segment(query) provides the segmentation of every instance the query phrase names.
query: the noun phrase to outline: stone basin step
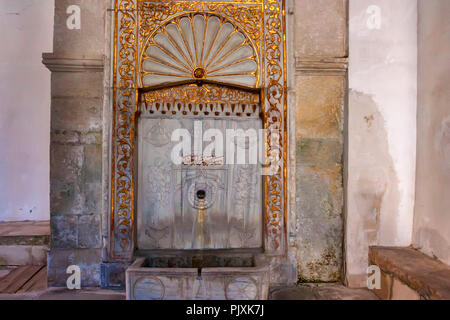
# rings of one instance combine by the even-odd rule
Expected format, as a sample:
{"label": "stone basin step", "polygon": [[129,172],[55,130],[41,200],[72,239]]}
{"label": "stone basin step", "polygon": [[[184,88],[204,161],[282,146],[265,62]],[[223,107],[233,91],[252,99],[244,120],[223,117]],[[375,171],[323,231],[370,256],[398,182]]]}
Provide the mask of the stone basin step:
{"label": "stone basin step", "polygon": [[376,265],[381,269],[382,273],[381,289],[374,291],[381,299],[425,299],[450,300],[450,266],[432,258],[412,248],[386,247],[371,247],[369,251],[369,256],[371,264]]}
{"label": "stone basin step", "polygon": [[269,278],[269,266],[263,256],[255,256],[251,267],[205,267],[177,268],[151,267],[147,258],[143,257],[138,258],[126,271],[126,292],[128,300],[251,300],[264,300],[268,298]]}
{"label": "stone basin step", "polygon": [[49,221],[38,221],[34,222],[0,222],[0,246],[5,245],[49,245],[50,239],[50,225]]}
{"label": "stone basin step", "polygon": [[20,222],[0,222],[0,266],[12,266],[35,265],[46,265],[46,255],[50,241],[50,225],[49,221],[22,221]]}

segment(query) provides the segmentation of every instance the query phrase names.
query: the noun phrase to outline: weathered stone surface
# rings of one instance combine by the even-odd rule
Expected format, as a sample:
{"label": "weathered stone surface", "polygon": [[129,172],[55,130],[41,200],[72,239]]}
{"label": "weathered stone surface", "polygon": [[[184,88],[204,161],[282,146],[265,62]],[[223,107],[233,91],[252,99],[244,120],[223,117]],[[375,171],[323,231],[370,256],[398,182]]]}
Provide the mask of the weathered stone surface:
{"label": "weathered stone surface", "polygon": [[269,260],[270,262],[270,285],[291,285],[296,284],[298,280],[298,276],[297,263],[296,256],[292,255],[292,251],[289,252],[291,256],[287,257],[273,257]]}
{"label": "weathered stone surface", "polygon": [[120,289],[125,289],[125,273],[130,263],[101,263],[101,288]]}
{"label": "weathered stone surface", "polygon": [[299,280],[307,282],[323,281],[328,282],[341,280],[342,258],[343,224],[342,209],[343,203],[342,170],[341,166],[335,164],[333,168],[322,168],[302,166],[297,167],[297,202],[296,206],[299,220],[299,228],[297,236]]}
{"label": "weathered stone surface", "polygon": [[101,248],[101,215],[88,214],[90,215],[73,215],[69,215],[53,216],[51,221],[52,233],[52,248],[66,248],[64,249],[79,248],[83,249],[90,248]]}
{"label": "weathered stone surface", "polygon": [[333,138],[342,140],[343,130],[343,117],[345,88],[346,78],[343,76],[328,76],[319,75],[315,76],[296,76],[296,138]]}
{"label": "weathered stone surface", "polygon": [[[423,254],[413,249],[409,248],[377,247],[370,247],[369,256],[371,263],[379,266],[383,272],[385,272],[396,278],[418,293],[422,297],[426,299],[450,299],[450,267]],[[407,290],[397,283],[397,294],[407,294]],[[394,299],[394,293],[391,298]]]}
{"label": "weathered stone surface", "polygon": [[47,254],[49,250],[49,246],[45,245],[46,246],[33,246],[31,247],[31,251],[32,265],[46,265],[47,263]]}
{"label": "weathered stone surface", "polygon": [[84,213],[89,214],[94,213],[99,214],[101,211],[102,198],[101,194],[102,188],[101,182],[102,174],[102,150],[101,145],[87,145],[84,149],[84,161],[81,176],[82,184],[82,189],[85,201],[84,206]]}
{"label": "weathered stone surface", "polygon": [[[102,64],[105,47],[105,17],[112,13],[107,11],[111,1],[105,0],[96,1],[78,0],[71,1],[63,0],[55,2],[54,52],[43,57],[52,71],[51,142],[51,243],[52,249],[49,253],[49,283],[64,287],[67,278],[66,269],[71,264],[80,265],[82,272],[82,286],[100,286],[100,269],[102,240],[101,236],[102,190],[102,137],[103,124],[102,119],[104,90]],[[66,11],[71,4],[81,8],[81,29],[69,30],[65,24],[69,15]]]}
{"label": "weathered stone surface", "polygon": [[[101,145],[97,144],[84,145],[61,145],[56,143],[52,145],[51,192],[51,211],[52,215],[76,215],[97,214],[101,214],[101,185],[102,163],[102,152]],[[94,142],[98,138],[99,134],[92,134]]]}
{"label": "weathered stone surface", "polygon": [[74,214],[83,214],[84,199],[81,193],[81,180],[80,180],[82,165],[83,167],[84,150],[82,146],[73,146],[52,144],[51,147],[51,160],[50,177],[51,181],[50,196],[50,207],[51,215]]}
{"label": "weathered stone surface", "polygon": [[51,126],[52,130],[67,130],[89,132],[102,131],[102,102],[101,98],[85,98],[73,97],[71,98],[52,98],[51,113]]}
{"label": "weathered stone surface", "polygon": [[[298,277],[300,281],[312,282],[323,281],[338,281],[341,277],[342,262],[343,224],[343,126],[345,85],[346,81],[344,75],[331,75],[324,71],[316,70],[316,75],[297,75],[296,80],[296,108],[295,112],[296,162],[296,209],[297,217]],[[306,1],[296,3],[297,8],[302,7],[306,11],[319,4]],[[340,1],[324,1],[331,6]]]}
{"label": "weathered stone surface", "polygon": [[95,287],[100,286],[100,273],[101,253],[101,249],[77,249],[73,250],[53,249],[53,247],[48,256],[48,280],[49,286],[53,286],[57,287],[66,286],[66,282],[69,275],[65,272],[70,265],[76,265],[80,267],[81,271],[81,287]]}
{"label": "weathered stone surface", "polygon": [[102,98],[103,94],[103,72],[53,72],[52,75],[51,92],[52,98]]}
{"label": "weathered stone surface", "polygon": [[46,253],[49,247],[45,246],[40,246],[18,245],[0,245],[0,266],[12,266],[35,265],[46,265]]}
{"label": "weathered stone surface", "polygon": [[[55,2],[54,40],[53,51],[57,54],[63,57],[74,57],[87,58],[101,57],[104,52],[105,35],[104,28],[104,18],[107,13],[106,10],[109,4],[110,0],[100,0],[96,1],[84,0],[59,0]],[[72,5],[76,5],[80,7],[81,13],[81,22],[80,29],[67,29],[66,22],[69,16],[66,12],[67,8]]]}
{"label": "weathered stone surface", "polygon": [[66,215],[59,216],[52,216],[51,221],[51,248],[66,248],[64,249],[76,248],[78,244],[78,216]]}
{"label": "weathered stone surface", "polygon": [[85,145],[94,144],[100,145],[102,142],[102,132],[89,132],[87,133],[81,133],[80,136],[80,143]]}
{"label": "weathered stone surface", "polygon": [[331,167],[335,165],[339,165],[342,163],[343,151],[343,144],[340,140],[334,139],[315,139],[305,138],[303,139],[297,139],[296,146],[297,147],[296,158],[297,165],[306,166],[327,167]]}
{"label": "weathered stone surface", "polygon": [[346,41],[347,27],[347,0],[295,0],[295,56],[305,56],[342,57],[347,55],[347,45]]}
{"label": "weathered stone surface", "polygon": [[95,144],[100,145],[102,142],[102,132],[84,132],[64,130],[54,130],[51,134],[51,144],[72,145],[86,145]]}
{"label": "weathered stone surface", "polygon": [[313,287],[305,285],[298,285],[298,286],[274,288],[270,289],[269,300],[317,300],[318,297]]}
{"label": "weathered stone surface", "polygon": [[53,132],[51,132],[51,143],[54,144],[59,144],[76,145],[80,143],[80,132],[76,131],[57,130],[53,130]]}
{"label": "weathered stone surface", "polygon": [[87,248],[101,248],[101,215],[84,215],[79,217],[78,224],[78,248],[86,249]]}

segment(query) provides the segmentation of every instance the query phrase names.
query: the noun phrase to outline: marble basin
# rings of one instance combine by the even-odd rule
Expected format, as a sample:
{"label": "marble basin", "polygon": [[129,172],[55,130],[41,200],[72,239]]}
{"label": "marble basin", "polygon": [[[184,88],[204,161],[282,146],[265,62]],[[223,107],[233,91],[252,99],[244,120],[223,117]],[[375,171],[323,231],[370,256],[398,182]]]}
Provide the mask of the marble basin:
{"label": "marble basin", "polygon": [[[199,264],[197,259],[190,259],[190,265],[185,263],[177,264],[172,264],[172,267],[167,267],[166,259],[159,259],[140,257],[126,270],[126,295],[128,300],[256,300],[264,300],[268,298],[269,278],[269,267],[262,258],[253,258],[251,262],[247,261],[240,262],[233,266],[233,260],[215,259],[199,259],[205,262]],[[226,261],[224,268],[213,261]],[[165,266],[158,268],[158,264]],[[214,262],[208,265],[208,261]]]}

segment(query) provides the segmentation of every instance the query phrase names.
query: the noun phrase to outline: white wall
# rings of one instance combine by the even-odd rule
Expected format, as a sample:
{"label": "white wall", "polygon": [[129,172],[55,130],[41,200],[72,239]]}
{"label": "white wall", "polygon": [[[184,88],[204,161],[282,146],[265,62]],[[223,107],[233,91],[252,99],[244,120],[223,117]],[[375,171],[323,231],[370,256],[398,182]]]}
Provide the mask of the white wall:
{"label": "white wall", "polygon": [[411,245],[414,206],[416,149],[417,73],[417,0],[350,0],[349,13],[350,18],[349,33],[349,93],[347,211],[346,234],[346,268],[348,285],[356,287],[364,286],[366,282],[366,271],[368,264],[368,247],[372,245],[395,246],[407,246]]}
{"label": "white wall", "polygon": [[49,150],[50,128],[50,73],[41,62],[42,52],[52,52],[54,0],[0,0],[0,42],[2,46],[0,53],[0,149],[2,153],[0,159],[0,221],[43,220],[49,220]]}
{"label": "white wall", "polygon": [[450,216],[449,212],[450,202],[450,0],[419,0],[419,62],[418,91],[418,136],[416,202],[414,222],[414,228],[413,245],[425,253],[450,265]]}

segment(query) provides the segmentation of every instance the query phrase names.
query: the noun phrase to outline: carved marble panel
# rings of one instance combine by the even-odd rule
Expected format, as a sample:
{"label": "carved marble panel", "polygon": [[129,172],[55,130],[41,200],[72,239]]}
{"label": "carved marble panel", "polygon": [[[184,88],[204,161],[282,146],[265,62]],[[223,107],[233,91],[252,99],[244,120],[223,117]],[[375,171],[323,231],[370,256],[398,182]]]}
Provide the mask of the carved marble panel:
{"label": "carved marble panel", "polygon": [[[203,133],[210,129],[219,129],[223,134],[225,144],[226,129],[238,129],[247,130],[251,128],[257,130],[261,128],[261,119],[207,119],[191,118],[160,118],[142,117],[139,122],[138,133],[138,195],[137,218],[137,243],[139,249],[215,249],[238,248],[262,248],[263,212],[263,185],[260,164],[249,164],[249,145],[257,143],[246,138],[245,142],[235,138],[232,142],[236,151],[234,155],[235,164],[238,160],[237,150],[247,151],[246,164],[227,165],[223,159],[212,164],[203,160],[200,165],[189,161],[177,165],[171,161],[171,150],[179,142],[171,142],[172,131],[180,128],[187,129],[191,134],[191,150],[194,150],[195,139],[202,144],[204,150],[211,142],[202,142]],[[200,132],[194,134],[194,121],[201,124]],[[199,202],[199,192],[204,192],[203,198]]]}
{"label": "carved marble panel", "polygon": [[[183,84],[223,84],[234,87],[245,87],[260,91],[263,126],[271,132],[265,151],[267,166],[276,169],[263,179],[264,196],[261,200],[264,213],[264,249],[267,254],[280,256],[286,253],[287,228],[286,221],[286,184],[287,168],[286,163],[287,141],[285,141],[287,128],[287,89],[285,25],[285,0],[225,0],[221,1],[149,0],[116,0],[114,12],[114,63],[112,72],[113,86],[113,111],[111,157],[109,260],[114,261],[131,260],[135,249],[135,225],[140,218],[135,206],[136,195],[140,192],[137,181],[141,178],[137,176],[135,153],[136,113],[139,109],[139,94],[150,87],[168,87]],[[192,37],[189,42],[174,41],[175,32],[172,39],[163,39],[163,34],[169,34],[165,27],[171,24],[177,25],[179,36]],[[228,22],[234,30],[222,41],[212,40],[218,18],[220,26],[228,28]],[[151,51],[157,48],[156,44],[175,47],[179,56],[172,50],[170,54],[156,56]],[[171,67],[187,71],[188,78],[185,82],[183,77],[172,76],[181,71]],[[224,114],[233,113],[225,110],[233,107],[231,103],[223,107]],[[170,69],[171,78],[166,82],[164,73]],[[182,110],[180,114],[192,112],[194,116],[202,116],[191,110]],[[184,64],[182,68],[175,64],[175,57]],[[170,105],[164,105],[168,109],[156,112],[166,115]],[[201,43],[197,37],[197,29],[203,36]],[[252,104],[247,104],[245,113],[252,109]],[[185,62],[180,59],[182,52],[186,57]],[[154,83],[153,76],[162,76]],[[205,52],[214,51],[215,57]],[[211,64],[215,64],[216,69],[210,69]],[[144,78],[151,82],[144,84]],[[251,57],[249,47],[253,50]],[[172,79],[177,78],[181,83]]]}

